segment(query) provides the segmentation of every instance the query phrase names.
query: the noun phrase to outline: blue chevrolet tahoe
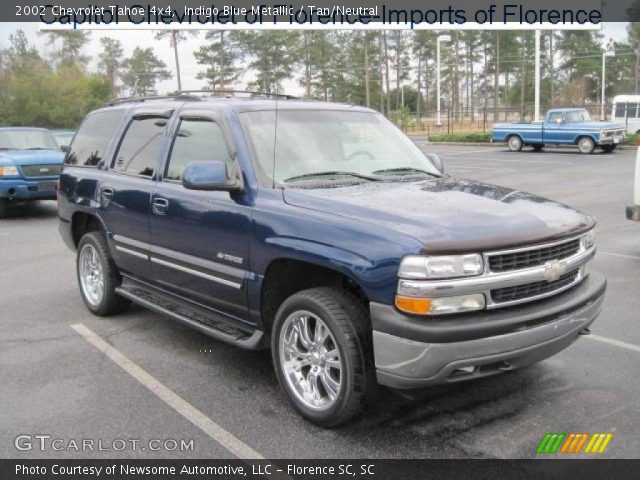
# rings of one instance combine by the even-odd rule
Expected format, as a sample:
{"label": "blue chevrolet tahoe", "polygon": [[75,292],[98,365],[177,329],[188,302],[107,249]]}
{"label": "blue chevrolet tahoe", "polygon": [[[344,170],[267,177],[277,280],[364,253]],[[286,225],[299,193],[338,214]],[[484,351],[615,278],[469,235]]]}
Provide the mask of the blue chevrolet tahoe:
{"label": "blue chevrolet tahoe", "polygon": [[64,156],[52,136],[47,129],[24,127],[0,128],[0,218],[5,217],[10,203],[15,202],[39,200],[56,200],[56,184],[61,171]]}
{"label": "blue chevrolet tahoe", "polygon": [[86,116],[69,149],[59,186],[59,217],[61,238],[76,252],[79,291],[88,309],[100,317],[119,313],[133,301],[212,337],[248,349],[271,348],[276,376],[292,406],[307,420],[326,427],[340,425],[361,412],[378,384],[403,389],[476,379],[526,366],[559,352],[586,333],[601,310],[606,286],[605,276],[588,268],[595,254],[594,219],[571,208],[534,195],[446,175],[439,159],[424,153],[381,114],[363,107],[283,98],[218,98],[183,93],[170,97],[116,100]]}
{"label": "blue chevrolet tahoe", "polygon": [[597,146],[607,153],[616,149],[617,145],[626,142],[626,128],[624,124],[593,121],[585,109],[578,108],[550,109],[542,122],[529,122],[494,124],[492,128],[492,141],[506,143],[510,151],[521,151],[524,146],[530,146],[537,150],[542,150],[546,144],[557,145],[576,145],[580,153],[591,154]]}

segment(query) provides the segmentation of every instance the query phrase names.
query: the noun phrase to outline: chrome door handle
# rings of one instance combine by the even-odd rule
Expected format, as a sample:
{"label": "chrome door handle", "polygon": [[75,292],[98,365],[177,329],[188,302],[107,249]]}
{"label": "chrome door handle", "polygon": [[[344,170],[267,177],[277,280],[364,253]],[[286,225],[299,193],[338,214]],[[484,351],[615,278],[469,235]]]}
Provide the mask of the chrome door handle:
{"label": "chrome door handle", "polygon": [[159,215],[166,215],[168,210],[169,202],[167,199],[161,198],[157,198],[153,200],[152,205],[152,209],[154,214]]}

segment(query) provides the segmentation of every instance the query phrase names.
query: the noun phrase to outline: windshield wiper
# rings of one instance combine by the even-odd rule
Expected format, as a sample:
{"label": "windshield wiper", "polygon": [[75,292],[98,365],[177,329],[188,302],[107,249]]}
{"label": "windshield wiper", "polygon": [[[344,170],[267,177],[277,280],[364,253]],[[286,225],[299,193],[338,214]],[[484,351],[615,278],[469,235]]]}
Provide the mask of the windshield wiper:
{"label": "windshield wiper", "polygon": [[44,147],[31,147],[29,148],[25,149],[27,150],[49,150],[48,148]]}
{"label": "windshield wiper", "polygon": [[375,177],[359,174],[354,172],[340,171],[324,171],[294,176],[286,179],[282,182],[288,182],[310,178],[326,176],[348,176],[360,178],[372,181],[379,181],[380,179]]}
{"label": "windshield wiper", "polygon": [[424,174],[432,176],[438,176],[434,174],[434,173],[419,169],[411,167],[397,167],[399,168],[394,168],[378,170],[371,173],[379,175],[390,174],[396,174],[401,175],[404,171],[407,174],[417,173]]}

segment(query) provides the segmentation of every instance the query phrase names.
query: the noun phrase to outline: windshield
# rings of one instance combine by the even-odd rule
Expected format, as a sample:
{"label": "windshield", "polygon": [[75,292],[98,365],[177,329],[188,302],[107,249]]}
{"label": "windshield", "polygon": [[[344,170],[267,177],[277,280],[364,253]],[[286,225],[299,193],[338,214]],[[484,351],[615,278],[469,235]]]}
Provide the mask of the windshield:
{"label": "windshield", "polygon": [[306,181],[329,180],[347,177],[370,181],[390,176],[425,174],[440,176],[439,172],[415,144],[383,116],[375,113],[340,111],[307,110],[303,111],[279,110],[276,118],[276,111],[245,112],[241,114],[242,122],[248,135],[256,158],[256,170],[263,184],[292,184]]}
{"label": "windshield", "polygon": [[59,146],[61,147],[65,146],[69,146],[74,135],[74,133],[72,132],[65,132],[63,133],[55,133],[53,134],[54,138]]}
{"label": "windshield", "polygon": [[38,149],[59,150],[58,145],[52,136],[49,131],[37,130],[0,130],[0,149],[12,149],[19,150]]}
{"label": "windshield", "polygon": [[587,122],[591,121],[591,118],[586,110],[580,110],[578,111],[570,111],[566,112],[567,123],[572,123]]}

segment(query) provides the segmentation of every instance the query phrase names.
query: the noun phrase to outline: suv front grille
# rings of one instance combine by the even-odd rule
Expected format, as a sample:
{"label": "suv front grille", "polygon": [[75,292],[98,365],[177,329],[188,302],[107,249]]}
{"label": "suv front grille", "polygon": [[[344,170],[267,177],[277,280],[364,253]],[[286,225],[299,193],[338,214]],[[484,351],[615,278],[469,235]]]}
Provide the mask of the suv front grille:
{"label": "suv front grille", "polygon": [[550,282],[546,281],[542,281],[514,286],[491,290],[491,296],[493,301],[497,303],[516,301],[550,293],[563,288],[572,284],[576,281],[579,274],[579,270],[567,273],[562,276],[557,280]]}
{"label": "suv front grille", "polygon": [[509,253],[493,255],[489,256],[489,268],[491,272],[499,273],[541,266],[550,261],[564,259],[576,254],[580,247],[580,239],[575,239],[567,242],[543,248],[520,251]]}
{"label": "suv front grille", "polygon": [[25,165],[20,167],[26,177],[46,177],[57,176],[61,173],[62,169],[62,165],[56,164],[41,164],[37,165]]}

